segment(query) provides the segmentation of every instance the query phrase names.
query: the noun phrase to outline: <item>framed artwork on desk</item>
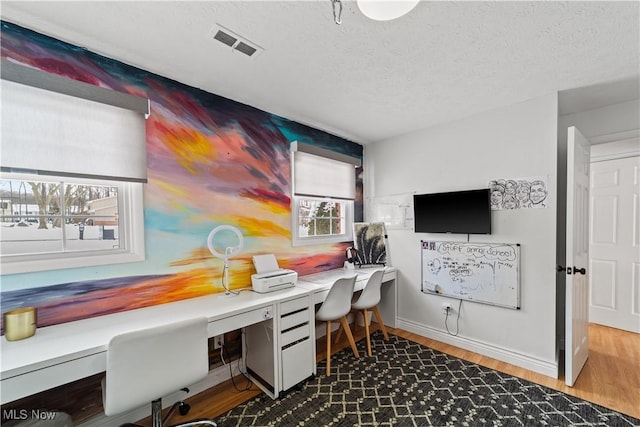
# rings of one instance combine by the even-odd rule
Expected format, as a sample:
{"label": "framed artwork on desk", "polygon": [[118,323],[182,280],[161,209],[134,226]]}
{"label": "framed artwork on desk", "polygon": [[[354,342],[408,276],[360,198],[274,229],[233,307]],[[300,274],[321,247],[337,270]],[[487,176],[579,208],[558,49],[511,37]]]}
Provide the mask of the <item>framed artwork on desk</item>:
{"label": "framed artwork on desk", "polygon": [[384,221],[377,223],[353,223],[354,246],[358,263],[362,266],[371,265],[385,265],[387,262],[387,253],[385,241],[387,236]]}

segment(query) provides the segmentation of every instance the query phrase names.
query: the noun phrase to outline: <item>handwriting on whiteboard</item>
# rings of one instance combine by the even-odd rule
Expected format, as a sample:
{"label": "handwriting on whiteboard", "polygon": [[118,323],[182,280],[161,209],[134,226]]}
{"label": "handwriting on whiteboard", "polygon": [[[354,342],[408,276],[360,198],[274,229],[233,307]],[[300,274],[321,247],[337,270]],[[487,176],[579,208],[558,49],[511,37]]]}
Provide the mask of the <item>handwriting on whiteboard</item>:
{"label": "handwriting on whiteboard", "polygon": [[[485,258],[489,260],[515,261],[516,257],[516,252],[512,245],[495,245],[488,246],[485,244],[480,245],[466,244],[463,245],[456,242],[442,242],[438,248],[438,252],[444,255],[453,253],[460,254],[466,254],[474,256],[476,258]],[[426,244],[430,242],[422,242]]]}
{"label": "handwriting on whiteboard", "polygon": [[514,244],[429,241],[422,241],[422,258],[423,262],[422,281],[422,288],[423,292],[449,296],[517,308],[519,304],[519,277],[518,273],[519,259],[519,246]]}

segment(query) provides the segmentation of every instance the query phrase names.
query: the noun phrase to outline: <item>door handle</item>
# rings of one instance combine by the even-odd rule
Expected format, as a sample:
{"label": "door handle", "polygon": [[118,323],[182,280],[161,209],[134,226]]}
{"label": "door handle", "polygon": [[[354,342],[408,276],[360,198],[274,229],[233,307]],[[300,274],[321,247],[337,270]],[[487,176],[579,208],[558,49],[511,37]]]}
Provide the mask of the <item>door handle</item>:
{"label": "door handle", "polygon": [[573,269],[573,270],[575,274],[579,273],[583,275],[587,274],[586,273],[586,269],[584,268],[578,268],[574,266]]}
{"label": "door handle", "polygon": [[572,274],[572,268],[570,267],[565,268],[565,267],[560,265],[556,265],[556,270],[557,272],[561,272],[566,271],[567,276]]}
{"label": "door handle", "polygon": [[565,268],[565,267],[560,265],[556,265],[556,270],[557,272],[561,272],[566,271],[567,276],[568,275],[575,274],[581,273],[579,274],[585,275],[586,273],[586,268],[570,267]]}

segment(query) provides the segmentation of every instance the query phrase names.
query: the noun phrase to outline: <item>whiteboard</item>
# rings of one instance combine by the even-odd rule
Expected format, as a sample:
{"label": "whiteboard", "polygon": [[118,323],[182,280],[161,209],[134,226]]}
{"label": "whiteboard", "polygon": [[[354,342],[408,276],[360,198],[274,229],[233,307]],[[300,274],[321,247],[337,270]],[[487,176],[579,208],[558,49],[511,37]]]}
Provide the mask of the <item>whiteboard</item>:
{"label": "whiteboard", "polygon": [[422,261],[422,292],[430,294],[439,295],[482,303],[520,309],[520,282],[519,278],[520,244],[454,242],[438,241],[421,241]]}
{"label": "whiteboard", "polygon": [[409,230],[413,228],[414,221],[413,202],[413,195],[416,193],[407,193],[385,196],[374,197],[367,200],[369,204],[367,211],[369,215],[370,222],[384,222],[387,229],[402,229]]}

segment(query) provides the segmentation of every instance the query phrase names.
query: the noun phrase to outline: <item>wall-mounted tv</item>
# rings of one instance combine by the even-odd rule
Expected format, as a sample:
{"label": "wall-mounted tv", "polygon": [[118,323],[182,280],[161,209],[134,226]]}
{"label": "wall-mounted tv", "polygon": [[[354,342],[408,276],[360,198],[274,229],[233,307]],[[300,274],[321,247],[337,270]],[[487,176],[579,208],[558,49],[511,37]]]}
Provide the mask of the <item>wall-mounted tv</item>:
{"label": "wall-mounted tv", "polygon": [[436,233],[482,234],[491,234],[490,189],[485,189],[414,195],[414,210],[415,232]]}

